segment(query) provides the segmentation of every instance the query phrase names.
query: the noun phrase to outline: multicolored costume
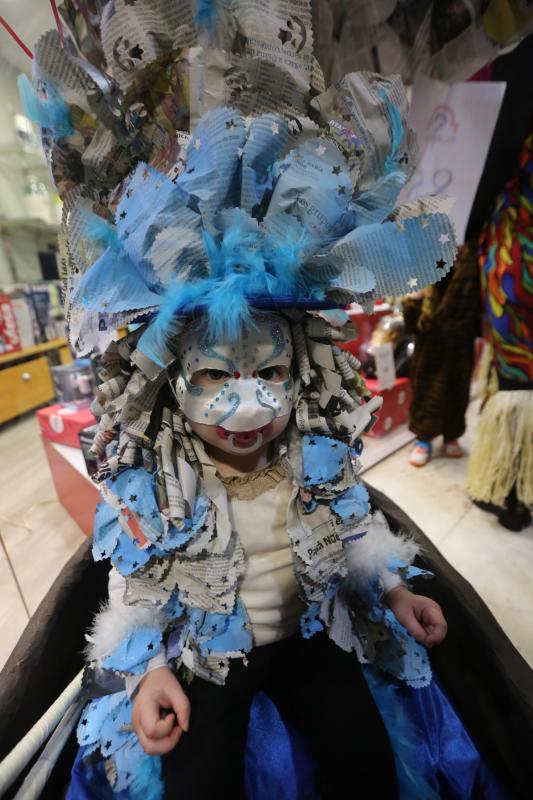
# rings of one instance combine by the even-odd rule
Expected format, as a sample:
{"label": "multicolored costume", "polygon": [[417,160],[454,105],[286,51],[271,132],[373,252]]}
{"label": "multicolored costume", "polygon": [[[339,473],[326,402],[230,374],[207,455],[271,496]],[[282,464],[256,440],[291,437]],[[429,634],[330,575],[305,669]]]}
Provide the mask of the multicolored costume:
{"label": "multicolored costume", "polygon": [[[362,432],[371,426],[381,399],[370,398],[354,358],[339,346],[353,335],[342,307],[355,300],[369,307],[374,298],[420,288],[443,277],[452,266],[456,249],[445,198],[429,197],[396,208],[397,196],[417,163],[414,136],[405,123],[407,105],[400,79],[355,72],[327,90],[312,52],[311,10],[308,2],[241,0],[213,3],[111,0],[83,13],[69,3],[64,5],[65,43],[52,31],[35,48],[34,88],[24,88],[34,116],[43,126],[52,169],[63,200],[63,280],[71,343],[81,354],[106,345],[103,380],[94,408],[100,423],[94,446],[103,464],[97,477],[104,500],[95,523],[94,556],[114,564],[109,606],[100,611],[89,639],[88,696],[92,697],[79,722],[80,769],[102,763],[113,798],[161,798],[160,759],[145,754],[131,728],[131,696],[146,671],[167,662],[183,681],[195,675],[222,685],[233,662],[245,660],[255,641],[241,590],[248,558],[231,524],[225,487],[188,421],[205,422],[235,437],[234,416],[252,408],[257,432],[294,407],[287,435],[277,443],[277,460],[289,488],[287,534],[300,603],[302,636],[309,637],[324,628],[338,645],[414,687],[429,685],[431,674],[425,651],[408,636],[381,601],[385,590],[418,572],[409,566],[417,548],[390,532],[380,512],[372,509],[358,476]],[[246,349],[234,358],[216,351],[219,341],[239,347],[254,328],[268,330],[271,351],[250,375],[240,375]],[[211,397],[193,382],[194,365],[229,376]],[[273,388],[261,373],[272,364],[293,369],[286,381]],[[117,328],[135,323],[127,336],[115,342]]]}
{"label": "multicolored costume", "polygon": [[507,184],[496,202],[494,211],[483,230],[480,241],[479,260],[483,298],[487,315],[493,363],[498,383],[483,409],[470,461],[467,489],[472,499],[504,508],[511,492],[516,493],[517,500],[526,506],[533,506],[533,460],[531,443],[533,439],[533,299],[533,134],[529,134],[524,144],[517,173]]}

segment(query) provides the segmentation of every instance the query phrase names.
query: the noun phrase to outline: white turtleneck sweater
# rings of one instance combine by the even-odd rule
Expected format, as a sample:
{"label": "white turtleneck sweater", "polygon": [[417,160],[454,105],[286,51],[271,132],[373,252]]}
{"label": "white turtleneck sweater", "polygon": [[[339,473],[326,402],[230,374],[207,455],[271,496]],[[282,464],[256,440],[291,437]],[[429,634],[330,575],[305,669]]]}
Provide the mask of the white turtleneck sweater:
{"label": "white turtleneck sweater", "polygon": [[260,646],[281,640],[291,635],[297,630],[300,616],[306,607],[299,598],[287,528],[287,512],[291,491],[290,482],[285,478],[253,499],[241,499],[230,494],[228,498],[229,511],[232,527],[239,537],[247,556],[246,572],[240,587],[240,595],[251,621],[255,645]]}

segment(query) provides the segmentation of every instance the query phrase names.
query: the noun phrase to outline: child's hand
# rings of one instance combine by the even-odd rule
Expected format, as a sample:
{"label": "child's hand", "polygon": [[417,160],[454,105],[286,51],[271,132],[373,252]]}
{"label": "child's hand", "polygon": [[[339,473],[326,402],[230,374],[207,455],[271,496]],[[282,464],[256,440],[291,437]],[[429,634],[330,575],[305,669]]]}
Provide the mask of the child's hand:
{"label": "child's hand", "polygon": [[398,620],[418,642],[428,647],[438,644],[445,638],[447,630],[447,624],[439,605],[429,598],[411,593],[405,586],[398,586],[386,594],[385,600]]}
{"label": "child's hand", "polygon": [[132,718],[132,725],[145,752],[150,755],[163,755],[175,747],[183,732],[187,732],[189,726],[190,704],[179,682],[168,667],[160,667],[148,673],[141,683],[134,704]]}

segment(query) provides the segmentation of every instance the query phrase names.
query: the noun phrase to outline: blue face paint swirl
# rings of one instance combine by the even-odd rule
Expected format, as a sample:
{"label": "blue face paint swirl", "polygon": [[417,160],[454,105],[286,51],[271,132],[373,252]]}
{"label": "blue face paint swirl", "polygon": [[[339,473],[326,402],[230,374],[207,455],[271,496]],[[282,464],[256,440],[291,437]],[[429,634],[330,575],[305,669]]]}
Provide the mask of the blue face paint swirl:
{"label": "blue face paint swirl", "polygon": [[199,396],[203,394],[203,388],[200,386],[192,384],[188,381],[182,369],[180,372],[180,374],[186,386],[187,390],[191,395],[195,396]]}
{"label": "blue face paint swirl", "polygon": [[240,397],[238,393],[232,392],[228,397],[228,401],[232,404],[230,409],[218,419],[215,423],[215,425],[219,426],[229,418],[233,416],[236,412],[240,404]]}
{"label": "blue face paint swirl", "polygon": [[277,416],[277,410],[271,405],[263,401],[263,394],[261,390],[262,389],[257,389],[256,396],[259,405],[272,411],[274,418]]}

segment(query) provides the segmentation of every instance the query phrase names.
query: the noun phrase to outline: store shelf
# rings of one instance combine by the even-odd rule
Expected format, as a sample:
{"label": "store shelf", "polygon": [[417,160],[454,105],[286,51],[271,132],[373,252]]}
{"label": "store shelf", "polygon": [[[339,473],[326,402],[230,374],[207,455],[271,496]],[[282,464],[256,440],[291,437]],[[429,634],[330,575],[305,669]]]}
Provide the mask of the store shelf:
{"label": "store shelf", "polygon": [[53,400],[56,393],[51,376],[50,368],[55,365],[69,362],[70,353],[66,339],[58,338],[48,342],[0,356],[0,424],[7,422],[30,410]]}
{"label": "store shelf", "polygon": [[56,350],[64,347],[68,347],[67,339],[63,338],[57,338],[44,343],[38,344],[31,347],[1,355],[0,356],[0,366],[1,366],[14,361],[22,361],[30,359],[36,356],[47,352],[51,350]]}

